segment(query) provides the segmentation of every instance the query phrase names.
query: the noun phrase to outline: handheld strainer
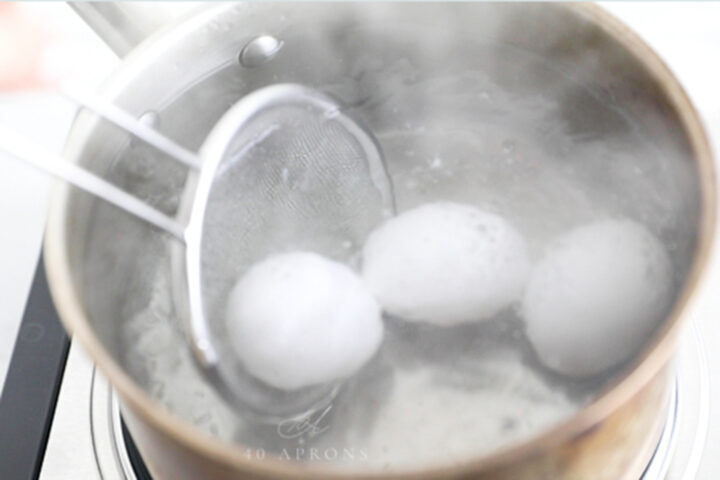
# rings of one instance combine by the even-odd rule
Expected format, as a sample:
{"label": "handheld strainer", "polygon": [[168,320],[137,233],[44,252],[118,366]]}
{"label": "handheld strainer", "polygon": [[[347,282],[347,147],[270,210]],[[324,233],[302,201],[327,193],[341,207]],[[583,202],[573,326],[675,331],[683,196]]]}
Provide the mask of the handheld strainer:
{"label": "handheld strainer", "polygon": [[[106,201],[172,235],[177,241],[171,246],[173,286],[177,313],[183,318],[194,359],[211,384],[232,406],[261,420],[280,420],[324,406],[337,392],[339,384],[313,386],[288,392],[272,388],[249,375],[232,349],[223,339],[224,323],[220,320],[229,286],[248,265],[276,249],[312,248],[337,257],[336,249],[317,243],[324,236],[361,240],[376,223],[395,210],[392,189],[378,144],[372,136],[325,94],[301,85],[280,84],[258,89],[239,100],[214,127],[196,155],[103,99],[72,93],[68,97],[191,169],[176,216],[168,215],[78,165],[72,164],[10,131],[0,127],[0,149]],[[257,240],[244,244],[251,232]]]}

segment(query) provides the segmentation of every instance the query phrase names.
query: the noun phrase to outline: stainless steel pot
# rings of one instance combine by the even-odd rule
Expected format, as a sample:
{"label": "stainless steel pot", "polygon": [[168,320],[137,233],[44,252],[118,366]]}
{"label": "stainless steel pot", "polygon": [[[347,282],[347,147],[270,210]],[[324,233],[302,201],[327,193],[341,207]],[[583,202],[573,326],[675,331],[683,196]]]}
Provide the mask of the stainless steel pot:
{"label": "stainless steel pot", "polygon": [[[671,210],[670,220],[657,226],[674,238],[673,257],[686,273],[671,315],[638,357],[627,365],[592,402],[570,419],[523,441],[452,466],[379,474],[345,474],[353,478],[396,478],[603,479],[638,478],[659,434],[668,391],[672,356],[684,314],[708,258],[713,235],[716,203],[712,157],[701,122],[676,79],[656,55],[627,28],[594,5],[484,4],[216,4],[150,37],[132,51],[104,86],[103,93],[130,113],[160,118],[158,129],[196,149],[216,120],[242,95],[264,84],[285,81],[324,86],[355,106],[383,144],[383,132],[399,127],[393,123],[471,114],[450,94],[436,100],[412,96],[412,82],[393,86],[394,91],[408,91],[401,106],[409,108],[404,119],[372,110],[373,101],[407,64],[390,61],[403,57],[421,78],[434,72],[487,72],[517,95],[540,97],[549,92],[570,127],[606,142],[628,134],[603,105],[621,105],[661,153],[647,169],[670,172],[661,196]],[[58,185],[52,203],[45,243],[46,260],[53,296],[65,324],[109,379],[122,399],[125,420],[152,473],[159,479],[236,478],[337,478],[340,473],[276,460],[247,459],[241,446],[206,436],[151,399],[125,353],[124,324],[150,296],[149,264],[166,255],[165,239],[142,224],[66,185]],[[64,154],[171,212],[176,208],[185,177],[170,164],[92,116],[83,112],[76,118]],[[127,13],[124,5],[83,5],[76,6],[121,55],[155,25],[151,21],[110,19],[109,14]],[[286,42],[282,52],[261,66],[242,66],[237,60],[242,47],[258,35],[272,35]],[[554,84],[552,71],[573,77],[569,85]],[[590,99],[571,83],[596,92],[595,101]],[[640,191],[637,208],[641,211],[649,201]],[[547,132],[548,148],[553,149],[553,130]],[[508,52],[521,52],[509,62]]]}

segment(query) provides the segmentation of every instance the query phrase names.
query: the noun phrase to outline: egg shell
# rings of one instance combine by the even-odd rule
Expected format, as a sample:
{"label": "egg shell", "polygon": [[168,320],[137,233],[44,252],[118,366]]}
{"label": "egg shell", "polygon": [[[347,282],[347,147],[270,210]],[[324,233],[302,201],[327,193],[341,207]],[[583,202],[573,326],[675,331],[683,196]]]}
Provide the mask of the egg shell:
{"label": "egg shell", "polygon": [[498,215],[467,205],[448,202],[424,204],[387,221],[370,234],[363,248],[363,276],[370,289],[387,312],[408,321],[425,322],[445,326],[488,319],[520,298],[530,269],[524,238],[510,223]]}
{"label": "egg shell", "polygon": [[350,376],[362,367],[377,351],[383,335],[383,326],[380,306],[358,276],[347,266],[310,252],[293,252],[271,256],[251,267],[232,289],[227,305],[226,320],[231,343],[248,371],[257,378],[276,388],[292,390],[342,379]]}
{"label": "egg shell", "polygon": [[522,309],[527,326],[527,335],[543,363],[555,371],[572,376],[590,376],[604,371],[628,359],[642,347],[644,343],[662,321],[672,300],[672,265],[667,253],[660,241],[644,226],[628,220],[605,220],[574,229],[557,240],[533,270],[524,297]]}

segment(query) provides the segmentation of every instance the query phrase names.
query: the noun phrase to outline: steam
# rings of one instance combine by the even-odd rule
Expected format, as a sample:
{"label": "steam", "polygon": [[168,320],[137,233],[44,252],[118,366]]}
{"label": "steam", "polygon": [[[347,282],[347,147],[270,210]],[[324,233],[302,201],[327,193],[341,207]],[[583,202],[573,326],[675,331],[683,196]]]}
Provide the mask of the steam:
{"label": "steam", "polygon": [[[447,201],[473,205],[502,216],[518,228],[527,241],[531,259],[537,260],[555,238],[581,225],[605,218],[627,218],[644,226],[664,244],[673,267],[673,298],[685,279],[695,246],[699,207],[697,178],[683,132],[657,86],[622,47],[562,6],[533,4],[373,4],[249,6],[261,13],[251,22],[239,14],[234,32],[275,34],[284,44],[275,59],[250,71],[239,71],[236,63],[202,81],[171,106],[172,111],[187,114],[188,106],[220,110],[246,89],[282,80],[308,84],[334,95],[378,138],[394,185],[399,212],[430,202]],[[382,344],[380,357],[355,377],[333,404],[328,433],[307,441],[301,460],[310,461],[310,446],[378,447],[383,461],[345,464],[346,468],[383,468],[403,465],[401,441],[389,412],[406,401],[437,403],[438,425],[450,425],[458,408],[479,408],[466,414],[475,419],[501,412],[503,417],[528,423],[514,435],[501,431],[502,417],[487,429],[484,443],[465,450],[478,436],[451,432],[462,447],[451,452],[438,449],[438,438],[417,434],[414,454],[430,463],[447,463],[488,452],[555,424],[586,404],[616,373],[577,383],[542,369],[528,344],[517,309],[507,308],[485,326],[466,325],[440,332],[430,327],[401,325],[387,317],[390,333]],[[107,258],[122,258],[124,269],[112,280],[119,285],[154,285],[161,291],[169,285],[166,257],[157,254],[160,243],[117,246],[107,240],[140,231],[138,226],[98,204],[86,253],[85,294],[93,299],[91,313],[104,340],[132,375],[158,402],[189,423],[197,423],[203,412],[220,412],[223,432],[208,432],[280,455],[298,442],[279,437],[274,430],[234,417],[204,383],[186,355],[176,355],[181,341],[170,309],[159,315],[146,295],[131,300],[121,289],[106,290]],[[226,238],[236,240],[204,254],[205,266],[220,285],[231,285],[243,271],[228,261],[228,251],[242,258],[244,244],[262,245],[279,240],[272,233],[282,231],[287,242],[274,249],[297,249],[287,225],[273,224],[271,215],[255,214],[267,222],[259,229],[251,229],[237,216],[244,208],[222,205]],[[362,240],[338,228],[332,239],[333,256],[355,267]],[[155,107],[173,138],[196,134],[196,125],[165,121],[165,109]],[[109,323],[120,321],[110,305],[128,305],[119,328]],[[162,335],[168,342],[135,341],[142,335]],[[218,312],[226,298],[220,290],[211,292]],[[159,202],[177,191],[154,191]],[[244,268],[261,259],[249,256],[240,265]],[[411,418],[402,418],[404,430],[414,428]],[[436,393],[436,381],[453,379]],[[160,393],[153,385],[160,380],[166,386]],[[229,81],[242,77],[242,88]],[[480,397],[493,400],[483,403],[470,401]],[[124,335],[130,327],[137,335]]]}

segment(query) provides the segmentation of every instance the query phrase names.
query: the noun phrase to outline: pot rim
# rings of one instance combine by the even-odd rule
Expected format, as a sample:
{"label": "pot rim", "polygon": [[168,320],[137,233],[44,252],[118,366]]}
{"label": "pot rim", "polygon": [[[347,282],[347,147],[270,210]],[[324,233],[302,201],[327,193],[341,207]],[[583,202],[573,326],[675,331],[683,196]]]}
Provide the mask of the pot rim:
{"label": "pot rim", "polygon": [[[150,398],[112,357],[93,332],[73,284],[65,240],[68,225],[65,219],[71,187],[61,182],[54,182],[44,242],[45,264],[53,299],[65,327],[80,343],[120,395],[123,401],[145,422],[188,449],[233,469],[263,476],[281,476],[298,479],[334,479],[385,478],[427,480],[449,476],[460,476],[501,466],[541,453],[581,435],[610,415],[657,375],[673,353],[691,300],[698,290],[712,252],[716,218],[716,178],[712,152],[702,121],[683,88],[664,62],[643,40],[621,21],[597,5],[585,3],[563,4],[567,9],[599,26],[606,34],[620,42],[657,81],[680,118],[694,154],[700,186],[700,214],[697,243],[691,267],[681,291],[664,325],[636,359],[626,367],[619,380],[605,387],[593,401],[574,415],[525,439],[474,457],[452,466],[440,464],[420,469],[400,469],[389,472],[363,472],[270,459],[259,460],[247,459],[243,454],[245,446],[239,443],[229,443],[207,435],[176,417]],[[155,58],[182,38],[233,6],[225,4],[215,6],[161,30],[133,51],[104,85],[104,93],[113,98],[121,93],[126,83],[151,64]],[[75,159],[74,151],[82,148],[82,141],[74,140],[75,124],[65,148],[66,155]]]}

